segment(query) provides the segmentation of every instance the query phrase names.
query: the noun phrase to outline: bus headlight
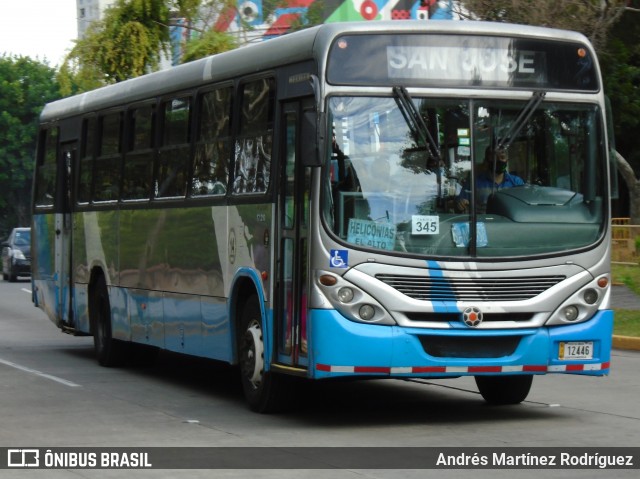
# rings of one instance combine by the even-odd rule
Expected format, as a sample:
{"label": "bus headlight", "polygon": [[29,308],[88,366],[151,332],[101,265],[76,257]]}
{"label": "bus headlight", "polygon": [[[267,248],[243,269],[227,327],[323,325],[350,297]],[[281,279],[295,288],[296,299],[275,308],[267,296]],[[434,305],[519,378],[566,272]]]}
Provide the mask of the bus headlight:
{"label": "bus headlight", "polygon": [[546,324],[547,325],[559,325],[573,323],[577,323],[591,319],[603,305],[603,303],[608,297],[608,293],[610,283],[606,274],[581,287],[562,303],[551,315]]}
{"label": "bus headlight", "polygon": [[571,305],[564,308],[562,313],[566,321],[574,322],[578,318],[579,314],[578,308],[575,306]]}
{"label": "bus headlight", "polygon": [[365,291],[354,284],[335,274],[322,271],[318,271],[316,277],[316,285],[324,297],[332,307],[348,319],[356,322],[381,325],[395,325],[396,323],[389,312],[373,297]]}
{"label": "bus headlight", "polygon": [[583,297],[586,303],[591,305],[596,303],[598,299],[598,294],[596,290],[591,288],[588,289],[583,292]]}
{"label": "bus headlight", "polygon": [[348,287],[343,287],[338,290],[337,296],[341,303],[349,303],[353,300],[354,296],[354,293],[352,288]]}
{"label": "bus headlight", "polygon": [[365,304],[360,307],[359,312],[360,318],[365,321],[369,321],[373,318],[375,314],[375,310],[374,307],[368,304]]}

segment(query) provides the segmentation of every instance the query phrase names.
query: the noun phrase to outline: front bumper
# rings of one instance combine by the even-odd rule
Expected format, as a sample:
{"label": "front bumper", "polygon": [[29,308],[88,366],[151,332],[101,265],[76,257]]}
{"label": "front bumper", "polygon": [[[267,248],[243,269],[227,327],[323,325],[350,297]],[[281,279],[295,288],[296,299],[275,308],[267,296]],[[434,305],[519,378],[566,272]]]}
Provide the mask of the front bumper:
{"label": "front bumper", "polygon": [[11,264],[11,269],[10,273],[14,276],[31,276],[31,261],[27,259],[26,260],[16,259],[12,259]]}
{"label": "front bumper", "polygon": [[[492,330],[464,329],[429,329],[371,325],[351,322],[334,310],[312,310],[309,319],[308,329],[310,348],[309,377],[322,378],[353,376],[396,377],[451,377],[480,375],[568,373],[598,376],[609,374],[614,312],[608,310],[599,311],[591,320],[577,324],[539,328]],[[594,341],[593,359],[564,361],[559,359],[560,342]],[[442,342],[448,346],[444,348],[435,348],[437,355],[427,353],[435,350],[429,347],[433,342]]]}

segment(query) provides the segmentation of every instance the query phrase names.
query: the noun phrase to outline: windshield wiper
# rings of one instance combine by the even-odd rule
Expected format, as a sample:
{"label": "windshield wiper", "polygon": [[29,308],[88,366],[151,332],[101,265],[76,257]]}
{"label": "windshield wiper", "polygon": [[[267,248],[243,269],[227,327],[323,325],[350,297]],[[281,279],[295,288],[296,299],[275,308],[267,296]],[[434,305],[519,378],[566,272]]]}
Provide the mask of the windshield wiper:
{"label": "windshield wiper", "polygon": [[397,104],[410,129],[415,141],[419,145],[421,140],[424,145],[427,146],[430,157],[436,160],[439,166],[441,160],[437,144],[430,132],[423,118],[417,109],[410,95],[404,86],[394,86],[392,89]]}
{"label": "windshield wiper", "polygon": [[539,91],[533,93],[533,95],[525,105],[505,135],[501,138],[496,146],[496,150],[507,150],[519,133],[543,100],[547,92]]}

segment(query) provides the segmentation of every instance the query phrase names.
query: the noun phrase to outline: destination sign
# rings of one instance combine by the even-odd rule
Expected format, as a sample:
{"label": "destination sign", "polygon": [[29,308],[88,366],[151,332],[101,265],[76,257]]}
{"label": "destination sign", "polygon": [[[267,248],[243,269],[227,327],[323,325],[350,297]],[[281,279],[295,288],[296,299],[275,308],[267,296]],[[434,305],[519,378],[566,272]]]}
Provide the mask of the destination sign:
{"label": "destination sign", "polygon": [[394,250],[396,231],[395,226],[389,223],[380,223],[368,220],[350,219],[348,229],[348,236],[347,240],[351,243],[364,246],[386,250]]}
{"label": "destination sign", "polygon": [[371,86],[394,85],[435,87],[504,88],[526,88],[550,90],[598,91],[600,87],[594,58],[586,46],[578,43],[525,38],[515,38],[477,35],[407,34],[358,35],[353,34],[339,37],[331,48],[328,61],[327,79],[330,84]]}
{"label": "destination sign", "polygon": [[535,83],[543,83],[546,76],[546,52],[524,51],[515,51],[507,49],[493,48],[461,48],[443,47],[435,49],[430,49],[418,47],[402,47],[388,46],[387,51],[388,78],[435,80],[445,79],[466,82],[471,78],[484,83],[507,83],[515,76],[528,77],[529,81]]}

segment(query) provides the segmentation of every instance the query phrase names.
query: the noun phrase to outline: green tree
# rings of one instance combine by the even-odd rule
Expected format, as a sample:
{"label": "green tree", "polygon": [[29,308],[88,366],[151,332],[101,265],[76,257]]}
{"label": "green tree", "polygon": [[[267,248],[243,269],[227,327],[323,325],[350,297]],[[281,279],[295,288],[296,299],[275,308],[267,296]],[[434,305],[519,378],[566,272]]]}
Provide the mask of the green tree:
{"label": "green tree", "polygon": [[238,44],[235,37],[225,32],[215,31],[214,26],[220,15],[225,15],[230,10],[237,13],[237,2],[233,0],[191,0],[197,5],[192,5],[190,9],[182,9],[173,16],[185,18],[189,21],[187,27],[191,33],[185,46],[181,62],[186,63],[197,59],[231,50],[237,48]]}
{"label": "green tree", "polygon": [[305,15],[302,16],[291,25],[291,31],[294,31],[309,28],[323,23],[325,19],[325,0],[316,0],[310,4]]}
{"label": "green tree", "polygon": [[457,13],[472,19],[542,26],[578,31],[586,35],[597,50],[601,50],[605,45],[608,32],[625,11],[627,0],[621,0],[524,0],[465,0],[461,2],[465,9]]}
{"label": "green tree", "polygon": [[0,56],[0,237],[5,237],[11,228],[17,226],[25,226],[29,224],[34,157],[37,136],[39,115],[45,103],[60,98],[58,85],[55,80],[55,70],[46,64],[27,57]]}
{"label": "green tree", "polygon": [[233,37],[227,34],[211,30],[199,32],[199,35],[187,42],[182,59],[182,64],[211,55],[231,50],[237,48],[237,43]]}
{"label": "green tree", "polygon": [[157,68],[162,52],[166,52],[169,44],[169,32],[167,25],[169,10],[165,0],[118,0],[111,8],[107,9],[103,20],[95,22],[88,27],[84,38],[78,40],[65,61],[62,72],[74,71],[80,76],[91,76],[97,73],[101,75],[96,80],[101,83],[109,84],[135,77]]}
{"label": "green tree", "polygon": [[213,31],[210,27],[216,15],[232,4],[232,0],[117,0],[115,4],[106,11],[103,19],[90,25],[84,37],[76,42],[60,70],[59,79],[64,96],[133,78],[158,69],[163,54],[168,57],[170,44],[170,26],[179,25],[192,31],[185,61],[191,60],[230,49],[235,48],[235,43],[228,34]]}
{"label": "green tree", "polygon": [[[640,140],[637,133],[640,129],[640,46],[637,41],[640,36],[640,10],[628,10],[612,30],[605,51],[600,55],[606,92],[611,101],[618,158],[618,169],[628,189],[629,212],[633,224],[640,224]],[[621,195],[620,201],[626,200],[626,196]]]}

